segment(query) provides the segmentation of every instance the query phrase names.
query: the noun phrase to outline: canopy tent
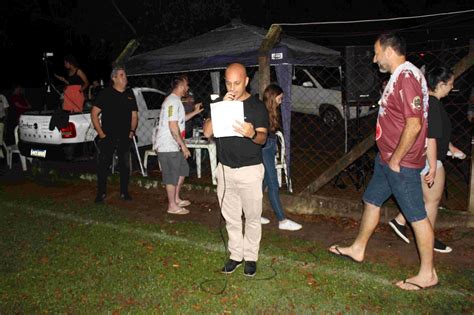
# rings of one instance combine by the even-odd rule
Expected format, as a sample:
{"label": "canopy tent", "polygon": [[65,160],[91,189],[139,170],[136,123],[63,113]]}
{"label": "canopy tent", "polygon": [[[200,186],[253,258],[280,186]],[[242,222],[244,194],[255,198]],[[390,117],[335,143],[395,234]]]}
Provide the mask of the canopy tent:
{"label": "canopy tent", "polygon": [[[161,74],[220,69],[224,69],[230,63],[238,62],[248,67],[258,66],[258,51],[267,33],[266,29],[244,24],[234,19],[230,24],[220,27],[209,32],[174,45],[133,56],[125,64],[128,76],[145,76]],[[275,67],[277,79],[285,94],[281,109],[282,115],[282,122],[287,152],[286,159],[287,165],[290,166],[291,100],[292,66],[297,65],[335,67],[340,66],[340,52],[312,43],[288,36],[282,35],[279,42],[270,52],[270,64]],[[220,94],[219,87],[219,72],[211,72],[211,79],[214,93]]]}

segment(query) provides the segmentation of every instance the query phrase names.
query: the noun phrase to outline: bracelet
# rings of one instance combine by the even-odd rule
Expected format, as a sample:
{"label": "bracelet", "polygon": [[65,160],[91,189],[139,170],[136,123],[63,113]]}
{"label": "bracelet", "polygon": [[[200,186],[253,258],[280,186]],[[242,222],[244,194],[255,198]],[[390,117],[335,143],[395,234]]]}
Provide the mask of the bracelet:
{"label": "bracelet", "polygon": [[135,130],[132,130],[131,128],[130,133],[131,131],[134,135],[135,134]]}

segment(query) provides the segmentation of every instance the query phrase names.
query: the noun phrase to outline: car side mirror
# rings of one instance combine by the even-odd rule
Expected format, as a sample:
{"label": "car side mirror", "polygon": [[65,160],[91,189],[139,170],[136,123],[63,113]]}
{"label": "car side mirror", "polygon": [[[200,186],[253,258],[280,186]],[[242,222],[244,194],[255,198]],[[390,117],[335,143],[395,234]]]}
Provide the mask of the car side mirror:
{"label": "car side mirror", "polygon": [[304,82],[302,86],[305,87],[313,87],[314,86],[312,82],[311,81],[308,81]]}

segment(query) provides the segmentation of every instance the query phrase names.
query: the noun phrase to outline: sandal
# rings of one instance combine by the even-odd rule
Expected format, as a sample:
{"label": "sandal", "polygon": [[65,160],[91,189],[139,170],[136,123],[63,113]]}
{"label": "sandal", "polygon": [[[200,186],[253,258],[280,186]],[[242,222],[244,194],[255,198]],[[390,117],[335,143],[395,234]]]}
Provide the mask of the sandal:
{"label": "sandal", "polygon": [[180,207],[185,207],[190,205],[192,203],[188,200],[181,200],[177,205]]}
{"label": "sandal", "polygon": [[184,208],[177,208],[179,209],[172,210],[168,209],[167,212],[167,213],[180,215],[184,215],[189,213],[189,210],[188,210]]}
{"label": "sandal", "polygon": [[423,290],[432,289],[438,286],[439,284],[440,283],[433,284],[435,285],[426,286],[424,287],[420,285],[413,282],[407,281],[407,279],[403,281],[403,284],[408,284],[413,286],[417,288],[418,289],[413,290],[405,289],[400,287],[400,289],[407,291],[418,291]]}

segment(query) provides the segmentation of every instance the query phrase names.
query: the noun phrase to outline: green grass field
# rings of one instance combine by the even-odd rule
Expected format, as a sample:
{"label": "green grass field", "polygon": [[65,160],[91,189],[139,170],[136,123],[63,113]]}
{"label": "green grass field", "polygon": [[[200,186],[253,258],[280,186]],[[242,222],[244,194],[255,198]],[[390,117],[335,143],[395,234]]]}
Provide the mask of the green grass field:
{"label": "green grass field", "polygon": [[322,245],[297,239],[289,239],[272,232],[264,233],[257,275],[253,280],[243,277],[243,267],[228,277],[219,273],[226,257],[224,247],[218,230],[194,223],[178,223],[170,221],[159,224],[147,224],[129,219],[122,209],[89,204],[77,205],[36,198],[14,199],[0,192],[0,314],[27,313],[230,313],[375,313],[428,314],[441,313],[450,314],[473,313],[473,295],[474,271],[461,269],[440,271],[441,286],[435,289],[419,292],[404,292],[394,286],[393,282],[415,272],[415,266],[410,270],[394,268],[384,264],[366,263],[359,265],[331,256]]}

